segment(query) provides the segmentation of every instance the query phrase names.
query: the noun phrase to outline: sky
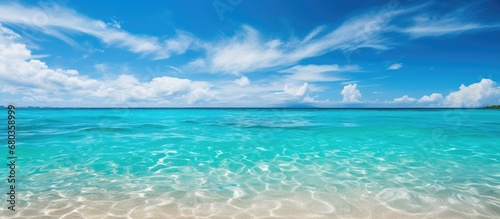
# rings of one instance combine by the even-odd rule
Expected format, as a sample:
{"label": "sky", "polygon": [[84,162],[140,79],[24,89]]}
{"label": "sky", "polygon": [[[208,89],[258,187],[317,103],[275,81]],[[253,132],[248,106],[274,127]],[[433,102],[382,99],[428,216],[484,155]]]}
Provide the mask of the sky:
{"label": "sky", "polygon": [[388,1],[272,0],[226,0],[140,1],[109,1],[43,0],[39,1],[0,1],[0,105],[56,107],[355,107],[480,107],[500,103],[500,1],[487,0],[475,1],[419,1],[397,0]]}

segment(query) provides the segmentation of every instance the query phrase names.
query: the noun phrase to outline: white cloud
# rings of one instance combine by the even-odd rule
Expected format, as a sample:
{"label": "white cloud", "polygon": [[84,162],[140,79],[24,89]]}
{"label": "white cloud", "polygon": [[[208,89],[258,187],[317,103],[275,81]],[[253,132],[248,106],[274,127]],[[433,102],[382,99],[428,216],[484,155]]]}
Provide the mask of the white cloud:
{"label": "white cloud", "polygon": [[108,24],[100,20],[97,20],[87,17],[67,8],[61,6],[53,7],[44,7],[40,8],[34,7],[27,7],[14,3],[2,3],[0,6],[0,22],[5,23],[25,26],[36,29],[44,33],[58,38],[72,45],[78,44],[72,40],[69,35],[73,33],[83,33],[98,38],[106,44],[124,48],[134,53],[151,56],[155,59],[163,59],[168,58],[173,54],[182,54],[195,42],[195,38],[191,34],[181,31],[177,31],[175,36],[169,39],[161,40],[156,37],[134,35],[122,30],[120,25],[116,22]]}
{"label": "white cloud", "polygon": [[[267,41],[263,41],[259,35],[258,31],[248,26],[244,26],[243,31],[239,33],[234,37],[212,45],[207,45],[206,48],[208,51],[208,57],[202,64],[208,64],[209,71],[236,74],[257,70],[279,65],[283,62],[284,53],[278,48],[281,43],[274,40]],[[200,64],[200,61],[195,62]]]}
{"label": "white cloud", "polygon": [[431,106],[427,104],[439,103],[443,98],[442,94],[436,93],[434,93],[430,95],[429,96],[425,95],[418,99],[410,97],[407,95],[405,95],[399,98],[395,98],[393,101],[393,103],[403,104],[402,103],[408,104],[412,104],[423,103],[427,105],[425,106]]}
{"label": "white cloud", "polygon": [[343,102],[359,102],[359,101],[361,97],[362,96],[360,92],[357,88],[357,84],[349,84],[345,86],[344,85],[343,91],[342,89],[341,93],[343,96]]}
{"label": "white cloud", "polygon": [[[201,62],[199,59],[192,61],[198,65],[200,72],[207,69],[211,72],[217,72],[237,74],[261,70],[279,66],[288,66],[294,64],[303,59],[318,56],[328,52],[337,50],[344,51],[350,51],[361,48],[371,48],[381,50],[388,49],[382,35],[382,33],[390,29],[385,27],[390,21],[391,17],[399,13],[398,11],[383,11],[367,15],[362,15],[349,20],[334,30],[322,35],[324,27],[316,28],[302,40],[293,39],[286,41],[273,38],[267,39],[260,34],[257,30],[247,25],[233,37],[222,39],[220,42],[203,44],[203,46],[207,51],[207,55]],[[367,23],[370,23],[370,28],[367,28]],[[373,23],[374,18],[379,22]]]}
{"label": "white cloud", "polygon": [[187,101],[190,105],[191,104],[201,101],[203,102],[210,101],[216,99],[217,94],[216,92],[212,92],[207,88],[197,87],[187,95]]}
{"label": "white cloud", "polygon": [[448,95],[446,97],[444,101],[444,106],[459,107],[478,107],[487,105],[500,104],[500,87],[495,85],[497,83],[489,79],[482,79],[480,82],[474,83],[468,86],[461,85],[458,91],[452,92]]}
{"label": "white cloud", "polygon": [[442,94],[438,93],[434,93],[429,96],[425,95],[418,100],[418,102],[423,103],[435,103],[441,101],[443,98]]}
{"label": "white cloud", "polygon": [[316,81],[336,81],[343,80],[343,78],[339,77],[332,76],[331,74],[335,72],[354,71],[359,71],[359,67],[355,65],[349,65],[341,67],[335,64],[336,65],[297,65],[290,68],[278,71],[281,73],[291,73],[286,77],[291,80],[307,81],[311,82]]}
{"label": "white cloud", "polygon": [[403,64],[401,63],[396,63],[391,65],[386,69],[389,70],[400,70],[398,69],[402,68]]}
{"label": "white cloud", "polygon": [[461,85],[458,91],[451,92],[447,96],[443,98],[443,95],[439,93],[434,93],[430,95],[425,95],[418,99],[410,97],[407,94],[399,98],[395,98],[392,103],[402,104],[400,103],[413,104],[410,106],[433,107],[480,107],[490,105],[500,104],[500,87],[495,85],[497,83],[489,79],[482,79],[480,82],[474,83],[468,86]]}
{"label": "white cloud", "polygon": [[414,103],[418,100],[417,99],[409,97],[408,95],[404,95],[404,96],[399,98],[395,98],[393,102],[396,103]]}
{"label": "white cloud", "polygon": [[86,90],[96,85],[98,81],[78,75],[76,70],[51,69],[47,67],[45,63],[35,59],[31,59],[31,51],[27,49],[24,44],[15,42],[21,38],[16,34],[0,25],[0,60],[2,60],[0,67],[0,74],[3,84],[4,90],[8,90],[12,93],[22,92],[27,88],[41,92],[52,92],[59,93],[74,90]]}
{"label": "white cloud", "polygon": [[308,83],[304,83],[302,86],[298,86],[288,85],[290,84],[285,85],[283,89],[285,93],[286,93],[293,96],[298,97],[302,97],[307,93],[309,84]]}
{"label": "white cloud", "polygon": [[88,91],[91,96],[103,98],[109,100],[116,100],[120,102],[140,101],[153,102],[163,100],[176,100],[177,105],[186,103],[191,104],[202,100],[206,97],[209,100],[214,99],[212,93],[209,89],[209,84],[205,82],[199,82],[167,76],[157,77],[148,82],[139,82],[138,79],[130,75],[120,75],[119,77],[113,80],[103,81],[98,81],[100,86]]}
{"label": "white cloud", "polygon": [[317,105],[322,104],[326,104],[330,101],[317,100],[318,95],[312,95],[316,92],[326,91],[324,87],[314,85],[306,82],[276,80],[262,79],[260,80],[256,80],[245,86],[238,85],[232,81],[219,81],[214,83],[212,87],[218,94],[217,99],[211,102],[216,104],[218,106],[246,106],[250,107],[261,106],[269,106],[273,107],[282,106],[286,106],[305,103]]}
{"label": "white cloud", "polygon": [[234,81],[234,83],[238,85],[244,87],[242,86],[246,86],[251,83],[250,82],[250,81],[247,77],[243,76],[241,78]]}
{"label": "white cloud", "polygon": [[[153,103],[171,100],[176,100],[177,105],[190,104],[202,101],[215,99],[216,92],[209,90],[210,85],[206,82],[164,76],[154,78],[147,82],[141,82],[132,75],[121,75],[115,78],[103,80],[89,78],[80,74],[75,70],[51,69],[42,61],[31,58],[31,52],[24,44],[16,42],[21,38],[8,29],[0,25],[0,70],[0,84],[3,92],[28,95],[22,100],[28,102],[43,102],[47,103],[66,102],[82,97],[91,98],[99,98],[103,102],[135,102],[139,101]],[[62,96],[70,98],[65,100]]]}

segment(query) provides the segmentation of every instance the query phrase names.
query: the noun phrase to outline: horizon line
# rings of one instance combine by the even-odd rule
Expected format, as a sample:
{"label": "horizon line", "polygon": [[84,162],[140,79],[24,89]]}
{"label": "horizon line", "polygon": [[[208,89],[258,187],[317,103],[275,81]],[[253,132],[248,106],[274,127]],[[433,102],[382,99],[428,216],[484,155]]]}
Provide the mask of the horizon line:
{"label": "horizon line", "polygon": [[[477,107],[68,107],[64,106],[60,107],[54,106],[56,107],[36,106],[24,106],[16,107],[14,108],[25,109],[319,109],[319,110],[323,109],[327,110],[336,109],[342,110],[343,109],[393,109],[397,110],[398,109],[427,109],[431,110],[442,109],[496,109],[489,106]],[[7,106],[0,105],[0,108],[7,108]]]}

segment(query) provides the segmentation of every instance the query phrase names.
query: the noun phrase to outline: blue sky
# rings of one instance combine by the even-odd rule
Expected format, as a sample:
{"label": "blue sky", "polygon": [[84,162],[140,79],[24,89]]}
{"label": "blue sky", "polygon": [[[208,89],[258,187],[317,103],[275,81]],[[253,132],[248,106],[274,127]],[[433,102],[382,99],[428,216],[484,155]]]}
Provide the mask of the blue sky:
{"label": "blue sky", "polygon": [[55,1],[0,1],[0,105],[15,104],[19,106],[148,107],[263,107],[290,106],[345,107],[477,107],[500,103],[500,14],[500,2],[496,1],[370,1],[334,1],[325,0],[307,1],[264,0],[146,1],[135,3],[124,1],[106,1],[97,3],[90,1],[59,0]]}

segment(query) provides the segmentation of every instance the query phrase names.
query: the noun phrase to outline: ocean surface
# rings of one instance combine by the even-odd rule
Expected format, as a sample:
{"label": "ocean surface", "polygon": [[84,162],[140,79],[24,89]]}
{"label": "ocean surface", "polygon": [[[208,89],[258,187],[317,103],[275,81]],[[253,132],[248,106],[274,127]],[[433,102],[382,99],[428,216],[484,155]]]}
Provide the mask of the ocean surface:
{"label": "ocean surface", "polygon": [[[464,109],[419,110],[345,109],[320,110],[310,109],[16,109],[17,131],[16,212],[11,212],[6,201],[8,166],[2,164],[0,188],[3,195],[0,210],[0,218],[378,218],[500,218],[500,110]],[[8,135],[3,127],[0,141],[5,143]],[[7,124],[5,108],[0,122]],[[7,156],[8,149],[5,145],[1,153]]]}

